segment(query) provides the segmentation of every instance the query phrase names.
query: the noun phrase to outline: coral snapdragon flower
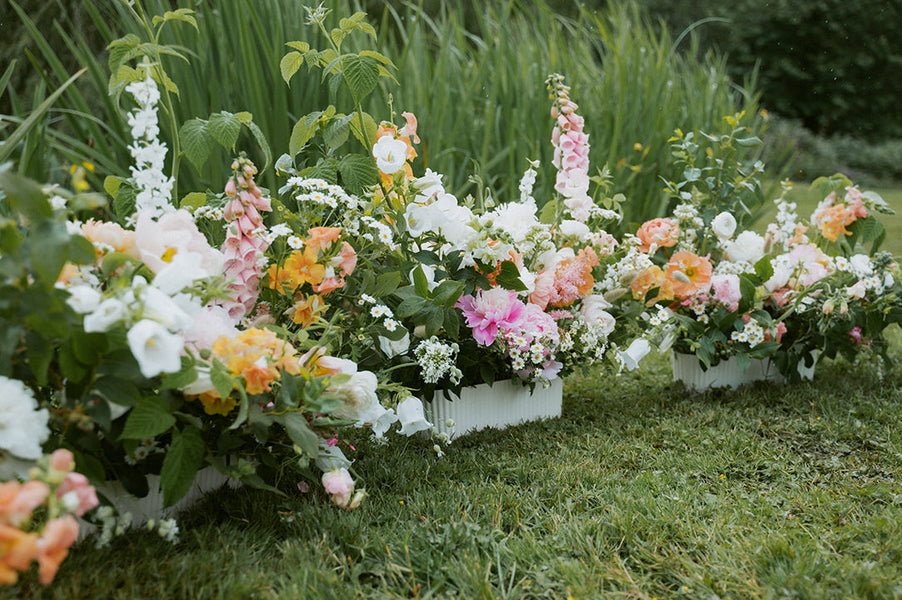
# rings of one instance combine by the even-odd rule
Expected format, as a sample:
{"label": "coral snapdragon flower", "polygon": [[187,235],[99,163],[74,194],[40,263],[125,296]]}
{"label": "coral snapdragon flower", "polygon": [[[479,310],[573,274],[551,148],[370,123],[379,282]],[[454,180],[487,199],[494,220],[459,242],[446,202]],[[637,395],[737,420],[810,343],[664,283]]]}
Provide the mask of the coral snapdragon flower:
{"label": "coral snapdragon flower", "polygon": [[672,283],[674,296],[681,299],[685,299],[698,293],[705,292],[709,289],[711,284],[712,266],[709,260],[687,251],[680,251],[675,253],[665,267],[665,277]]}
{"label": "coral snapdragon flower", "polygon": [[317,250],[305,244],[304,249],[294,251],[285,261],[281,268],[276,265],[271,266],[268,272],[269,276],[269,287],[273,289],[279,288],[290,294],[305,283],[316,285],[322,282],[325,272],[325,266],[319,263]]}

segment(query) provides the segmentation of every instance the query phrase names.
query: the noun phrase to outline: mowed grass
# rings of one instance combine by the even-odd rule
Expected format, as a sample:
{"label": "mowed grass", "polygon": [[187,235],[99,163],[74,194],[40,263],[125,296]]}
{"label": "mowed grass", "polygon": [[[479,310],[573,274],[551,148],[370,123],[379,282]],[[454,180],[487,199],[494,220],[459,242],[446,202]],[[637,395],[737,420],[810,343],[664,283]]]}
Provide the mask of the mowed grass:
{"label": "mowed grass", "polygon": [[902,372],[873,360],[854,366],[841,361],[821,363],[817,382],[781,387],[760,384],[735,391],[694,395],[672,381],[667,357],[652,356],[642,371],[615,378],[595,372],[567,380],[563,418],[460,438],[440,460],[425,439],[398,440],[386,447],[360,443],[354,468],[372,496],[355,512],[340,512],[318,490],[288,498],[247,490],[216,492],[180,518],[181,542],[171,546],[145,530],[126,534],[104,549],[94,549],[90,539],[75,548],[52,586],[42,590],[32,579],[0,593],[5,598],[556,598],[892,598],[902,596],[902,432],[900,426]]}

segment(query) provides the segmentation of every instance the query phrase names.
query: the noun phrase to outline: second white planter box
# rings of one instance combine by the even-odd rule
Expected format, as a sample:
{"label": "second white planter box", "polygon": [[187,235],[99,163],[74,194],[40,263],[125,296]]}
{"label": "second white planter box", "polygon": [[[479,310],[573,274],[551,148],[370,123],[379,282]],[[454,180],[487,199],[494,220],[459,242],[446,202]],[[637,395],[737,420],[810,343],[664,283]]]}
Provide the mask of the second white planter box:
{"label": "second white planter box", "polygon": [[[759,381],[768,381],[779,384],[784,383],[785,379],[776,367],[768,360],[752,359],[747,369],[743,371],[733,357],[703,371],[700,363],[695,355],[672,352],[673,376],[674,381],[681,381],[690,389],[697,391],[703,391],[713,388],[730,388],[734,389],[742,385]],[[810,368],[801,363],[798,368],[802,379],[809,380],[813,378],[815,368],[813,364]]]}
{"label": "second white planter box", "polygon": [[[533,391],[520,383],[507,380],[495,382],[492,386],[484,384],[463,388],[460,397],[453,400],[447,399],[438,391],[430,405],[430,419],[440,433],[446,433],[453,438],[489,427],[500,428],[540,419],[557,417],[561,415],[563,388],[562,379],[554,379],[547,389],[538,384]],[[448,427],[446,421],[454,421],[454,427]]]}

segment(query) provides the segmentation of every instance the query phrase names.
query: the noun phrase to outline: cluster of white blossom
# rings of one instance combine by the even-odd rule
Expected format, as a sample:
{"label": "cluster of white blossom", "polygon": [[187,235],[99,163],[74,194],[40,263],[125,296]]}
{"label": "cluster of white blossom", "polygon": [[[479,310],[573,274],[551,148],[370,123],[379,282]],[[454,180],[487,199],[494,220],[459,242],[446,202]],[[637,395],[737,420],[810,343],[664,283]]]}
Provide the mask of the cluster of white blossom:
{"label": "cluster of white blossom", "polygon": [[690,202],[683,202],[675,207],[673,214],[678,220],[681,232],[677,247],[678,249],[692,252],[697,252],[697,244],[698,230],[704,227],[704,221],[699,215],[698,209],[696,205]]}
{"label": "cluster of white blossom", "polygon": [[458,385],[463,374],[456,366],[456,357],[460,347],[455,343],[447,344],[440,341],[435,335],[427,340],[420,342],[414,350],[414,354],[422,370],[423,378],[426,383],[435,384],[447,375],[453,385]]}
{"label": "cluster of white blossom", "polygon": [[359,209],[359,201],[338,185],[330,184],[324,180],[316,178],[306,178],[295,176],[288,179],[287,183],[279,192],[283,194],[290,192],[295,193],[295,197],[301,207],[309,203],[334,209],[340,207],[344,209],[355,210]]}
{"label": "cluster of white blossom", "polygon": [[[136,214],[147,213],[153,218],[158,218],[164,214],[175,211],[170,198],[174,180],[163,173],[163,169],[168,147],[158,139],[159,129],[156,106],[160,99],[160,93],[155,82],[150,75],[150,67],[142,64],[147,70],[147,77],[142,81],[131,82],[125,90],[132,95],[138,104],[138,108],[127,115],[128,121],[134,143],[128,147],[136,165],[130,167],[133,180],[138,189],[135,201]],[[132,223],[136,217],[132,216]]]}
{"label": "cluster of white blossom", "polygon": [[747,343],[752,348],[765,341],[765,330],[756,320],[750,319],[744,326],[742,331],[733,331],[731,335],[731,341]]}

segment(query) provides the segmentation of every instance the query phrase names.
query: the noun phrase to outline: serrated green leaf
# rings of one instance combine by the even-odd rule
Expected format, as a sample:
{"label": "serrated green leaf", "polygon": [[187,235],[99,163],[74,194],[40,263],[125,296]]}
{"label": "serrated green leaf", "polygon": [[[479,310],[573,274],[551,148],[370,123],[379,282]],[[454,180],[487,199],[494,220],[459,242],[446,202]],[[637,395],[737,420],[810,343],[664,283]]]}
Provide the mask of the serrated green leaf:
{"label": "serrated green leaf", "polygon": [[306,53],[310,51],[310,47],[309,43],[305,42],[297,41],[287,42],[285,45],[295,49],[302,53]]}
{"label": "serrated green leaf", "polygon": [[396,65],[391,61],[391,59],[381,53],[369,50],[364,50],[360,52],[359,51],[358,55],[372,58],[376,60],[382,64],[389,66],[394,69],[397,69]]}
{"label": "serrated green leaf", "polygon": [[516,291],[523,291],[527,289],[520,279],[520,273],[517,267],[511,260],[501,262],[499,274],[496,278],[497,284],[505,289]]}
{"label": "serrated green leaf", "polygon": [[340,47],[343,41],[347,34],[339,28],[331,29],[330,36],[332,41],[336,47]]}
{"label": "serrated green leaf", "polygon": [[241,129],[241,122],[231,113],[224,111],[210,115],[206,129],[211,137],[227,150],[234,151]]}
{"label": "serrated green leaf", "polygon": [[208,158],[213,147],[214,141],[207,129],[207,122],[200,119],[195,118],[183,124],[179,131],[179,138],[185,155],[199,172]]}
{"label": "serrated green leaf", "polygon": [[117,73],[122,64],[134,58],[138,55],[138,47],[140,43],[140,39],[134,34],[131,33],[111,42],[106,48],[109,50],[108,63],[109,68],[112,73]]}
{"label": "serrated green leaf", "polygon": [[395,311],[395,314],[402,319],[411,317],[424,309],[427,305],[427,301],[418,296],[415,296],[404,300],[400,303]]}
{"label": "serrated green leaf", "polygon": [[336,150],[346,142],[349,136],[350,131],[349,124],[352,116],[341,116],[333,119],[331,121],[325,129],[323,136],[325,142],[328,148],[332,150]]}
{"label": "serrated green leaf", "polygon": [[[189,9],[182,8],[175,11],[167,11],[162,18],[163,21],[181,21],[190,23],[195,29],[199,31],[195,18],[191,16],[194,12]],[[154,18],[154,25],[156,25],[159,18],[158,16]]]}
{"label": "serrated green leaf", "polygon": [[197,371],[191,358],[184,356],[181,359],[181,366],[180,370],[174,373],[168,373],[163,375],[161,389],[178,389],[186,386],[193,382],[197,379]]}
{"label": "serrated green leaf", "polygon": [[362,103],[378,85],[379,71],[379,62],[370,57],[351,54],[344,57],[342,67],[343,77],[348,88],[357,103]]}
{"label": "serrated green leaf", "polygon": [[360,195],[364,193],[368,188],[377,184],[379,180],[379,173],[372,158],[368,156],[364,156],[356,154],[346,154],[341,160],[338,167],[342,177],[342,182],[344,186],[351,194]]}
{"label": "serrated green leaf", "polygon": [[137,406],[133,407],[129,414],[119,439],[144,439],[153,438],[166,432],[176,423],[176,419],[167,409],[163,400],[155,398],[143,398]]}
{"label": "serrated green leaf", "polygon": [[304,55],[300,52],[289,52],[280,60],[280,69],[281,75],[286,84],[290,86],[290,80],[304,62]]}
{"label": "serrated green leaf", "polygon": [[257,124],[252,121],[250,121],[246,124],[257,142],[263,153],[264,157],[264,165],[260,171],[265,171],[272,162],[272,152],[268,140],[263,132]]}
{"label": "serrated green leaf", "polygon": [[305,417],[299,412],[289,412],[281,417],[282,423],[292,442],[302,449],[305,453],[314,458],[318,456],[318,436],[310,429]]}
{"label": "serrated green leaf", "polygon": [[129,216],[135,212],[135,206],[137,194],[136,188],[132,184],[128,183],[120,186],[114,199],[113,205],[113,209],[118,220],[123,223]]}
{"label": "serrated green leaf", "polygon": [[192,426],[188,426],[182,431],[174,432],[172,442],[165,456],[160,475],[160,483],[163,493],[165,506],[171,506],[183,497],[190,488],[197,472],[202,464],[206,452],[206,448],[199,430]]}

